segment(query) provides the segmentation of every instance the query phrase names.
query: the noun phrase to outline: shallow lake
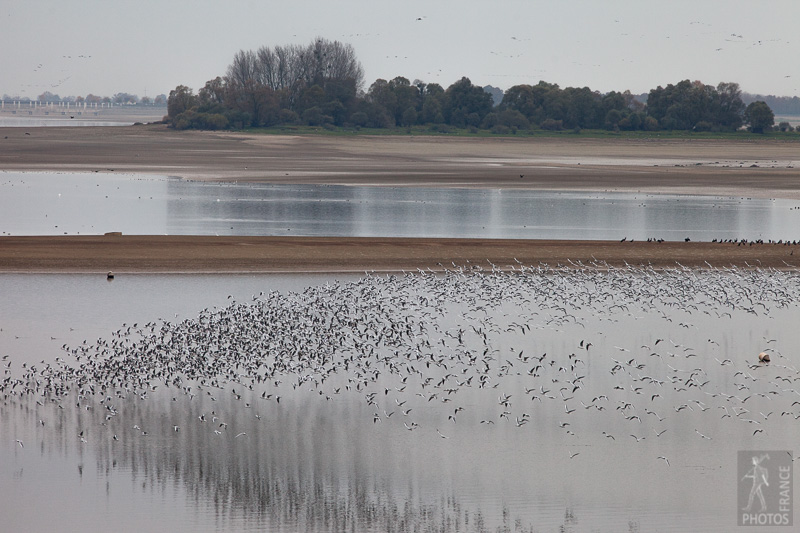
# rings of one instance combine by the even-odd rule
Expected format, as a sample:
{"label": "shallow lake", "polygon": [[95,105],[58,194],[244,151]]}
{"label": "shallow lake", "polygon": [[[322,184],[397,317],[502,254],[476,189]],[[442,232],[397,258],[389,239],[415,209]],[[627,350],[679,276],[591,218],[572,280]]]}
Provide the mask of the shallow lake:
{"label": "shallow lake", "polygon": [[[775,467],[799,442],[798,369],[800,278],[796,272],[618,270],[580,273],[532,268],[509,273],[451,271],[441,275],[372,276],[290,275],[120,275],[112,282],[95,275],[0,275],[0,349],[4,373],[0,396],[0,514],[8,531],[491,531],[729,531],[735,528],[745,492],[736,460],[740,451],[770,450],[771,487],[778,487]],[[770,365],[755,364],[762,349],[773,355]],[[26,386],[9,384],[27,376]],[[775,495],[764,489],[770,506]]]}
{"label": "shallow lake", "polygon": [[133,234],[259,235],[461,237],[605,240],[660,238],[668,240],[759,239],[800,240],[800,202],[788,200],[665,195],[480,189],[451,189],[207,183],[137,175],[2,172],[0,176],[0,234],[25,235],[100,234],[113,230]]}
{"label": "shallow lake", "polygon": [[0,127],[24,127],[28,128],[35,127],[77,127],[100,126],[130,126],[134,122],[116,121],[95,117],[91,118],[80,118],[72,119],[68,116],[36,117],[20,117],[4,115],[0,117]]}
{"label": "shallow lake", "polygon": [[[748,499],[738,454],[768,453],[772,479],[787,456],[792,473],[798,439],[800,280],[796,272],[618,270],[574,273],[532,268],[509,273],[453,271],[435,276],[232,275],[118,275],[114,282],[94,275],[0,275],[0,364],[0,516],[9,531],[473,531],[731,531]],[[782,200],[522,191],[219,184],[129,175],[17,173],[0,173],[0,231],[4,234],[211,234],[642,239],[798,239],[800,203]],[[769,505],[774,505],[777,482],[764,490]],[[756,364],[762,350],[773,356],[770,365]]]}

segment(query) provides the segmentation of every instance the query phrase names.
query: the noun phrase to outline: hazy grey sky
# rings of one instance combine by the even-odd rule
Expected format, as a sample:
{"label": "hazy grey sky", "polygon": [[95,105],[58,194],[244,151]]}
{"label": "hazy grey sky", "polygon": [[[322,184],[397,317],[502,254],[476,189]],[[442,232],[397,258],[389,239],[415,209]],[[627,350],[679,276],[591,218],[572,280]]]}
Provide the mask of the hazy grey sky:
{"label": "hazy grey sky", "polygon": [[629,89],[636,93],[689,78],[713,84],[723,81],[737,81],[745,92],[800,96],[800,1],[684,0],[499,0],[491,2],[483,0],[293,0],[271,1],[241,0],[0,0],[0,93],[34,98],[46,90],[63,96],[93,94],[109,96],[119,92],[155,96],[183,83],[197,90],[208,80],[223,74],[238,49],[254,50],[265,45],[308,44],[316,36],[351,44],[364,68],[367,87],[376,79],[400,76],[448,86],[465,75],[478,85],[490,84],[505,89],[519,83],[549,82],[604,91]]}

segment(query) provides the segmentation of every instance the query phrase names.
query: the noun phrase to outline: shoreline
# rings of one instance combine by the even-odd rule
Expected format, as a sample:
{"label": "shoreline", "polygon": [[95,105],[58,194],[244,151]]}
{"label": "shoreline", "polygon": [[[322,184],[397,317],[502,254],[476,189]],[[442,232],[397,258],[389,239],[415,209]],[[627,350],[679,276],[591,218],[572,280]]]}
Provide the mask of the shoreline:
{"label": "shoreline", "polygon": [[208,273],[231,274],[264,273],[355,273],[371,271],[392,272],[423,270],[441,271],[456,268],[479,271],[509,270],[513,268],[542,266],[574,268],[623,268],[630,267],[717,269],[725,268],[795,270],[800,269],[800,244],[772,243],[755,244],[691,242],[515,240],[507,239],[282,237],[240,237],[103,235],[98,236],[0,236],[0,273],[85,273],[89,274],[124,273]]}
{"label": "shoreline", "polygon": [[[504,137],[274,135],[237,132],[174,131],[159,123],[139,126],[0,128],[0,172],[79,172],[158,175],[205,181],[391,187],[477,188],[704,195],[739,198],[782,198],[800,201],[800,142],[769,139],[755,140]],[[684,266],[694,268],[725,267],[794,269],[798,245],[679,242],[635,242],[481,239],[149,236],[0,236],[0,272],[161,272],[188,273],[349,272],[442,269],[447,265],[510,268],[519,262],[527,266],[584,264],[605,261],[615,267],[650,265],[656,268]]]}
{"label": "shoreline", "polygon": [[630,192],[645,194],[688,194],[733,197],[800,199],[800,142],[772,139],[664,139],[527,137],[379,136],[285,135],[238,132],[174,131],[159,123],[134,126],[0,128],[0,171],[49,172],[137,173],[203,181],[366,186],[521,189],[528,190]]}

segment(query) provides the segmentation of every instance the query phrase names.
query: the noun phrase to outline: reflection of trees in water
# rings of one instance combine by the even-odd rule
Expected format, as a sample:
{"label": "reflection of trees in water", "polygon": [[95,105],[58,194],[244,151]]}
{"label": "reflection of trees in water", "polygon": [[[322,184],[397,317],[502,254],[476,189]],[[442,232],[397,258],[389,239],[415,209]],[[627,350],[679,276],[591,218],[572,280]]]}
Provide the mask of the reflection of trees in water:
{"label": "reflection of trees in water", "polygon": [[[38,406],[33,399],[24,398],[2,404],[2,424],[25,425],[37,438],[26,444],[26,449],[38,445],[40,454],[73,457],[82,476],[84,462],[93,457],[99,473],[108,479],[121,475],[130,476],[134,487],[170,498],[178,492],[199,509],[209,509],[222,529],[244,523],[250,528],[322,531],[452,531],[525,530],[521,520],[512,518],[508,509],[496,509],[497,519],[486,518],[482,509],[464,503],[453,491],[423,489],[413,475],[397,480],[392,469],[373,464],[369,451],[369,424],[363,424],[363,412],[347,417],[348,406],[319,409],[317,401],[280,409],[258,419],[252,412],[246,413],[233,401],[206,402],[178,397],[175,401],[165,396],[120,404],[114,417],[106,419],[107,409],[61,409],[55,404]],[[205,413],[208,421],[202,423],[198,417]]]}
{"label": "reflection of trees in water", "polygon": [[[474,458],[457,466],[479,469],[498,477],[532,464],[511,443],[566,442],[607,432],[625,435],[636,421],[636,444],[647,434],[649,444],[667,430],[659,424],[669,415],[667,442],[736,422],[718,418],[716,408],[727,408],[738,392],[734,364],[747,365],[742,357],[723,362],[726,339],[713,340],[705,332],[740,327],[753,332],[757,320],[774,319],[783,308],[796,313],[797,277],[792,273],[657,271],[646,269],[599,272],[544,269],[533,273],[468,273],[369,278],[353,284],[314,288],[290,297],[275,295],[214,311],[204,310],[196,320],[128,327],[103,340],[75,349],[81,366],[62,363],[27,369],[22,379],[2,388],[21,409],[20,421],[39,439],[42,452],[79,453],[92,449],[101,470],[110,475],[122,468],[152,490],[166,491],[173,486],[226,520],[256,521],[273,527],[389,530],[399,522],[414,530],[476,524],[477,511],[461,497],[466,482],[449,489],[444,451]],[[752,380],[749,410],[790,408],[793,395],[774,392],[770,380]],[[513,451],[513,466],[483,461],[479,440],[469,434],[492,424],[492,435]],[[548,458],[551,476],[560,476],[558,457]],[[484,513],[494,512],[492,502],[482,504]],[[563,463],[579,454],[563,454]],[[55,394],[64,410],[51,402]],[[442,503],[440,494],[455,494]],[[498,516],[493,525],[510,519]]]}

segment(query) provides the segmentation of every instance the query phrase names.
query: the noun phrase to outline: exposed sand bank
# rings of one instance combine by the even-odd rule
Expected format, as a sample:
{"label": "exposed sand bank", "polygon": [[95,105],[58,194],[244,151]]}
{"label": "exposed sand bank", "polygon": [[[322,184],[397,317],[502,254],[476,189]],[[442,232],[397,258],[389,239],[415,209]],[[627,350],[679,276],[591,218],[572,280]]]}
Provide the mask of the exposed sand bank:
{"label": "exposed sand bank", "polygon": [[800,265],[800,245],[770,244],[739,245],[731,243],[577,241],[375,238],[141,236],[84,236],[0,237],[0,272],[217,272],[221,273],[260,272],[391,271],[461,267],[491,269],[493,265],[504,269],[541,264],[571,266],[604,263],[617,267],[651,265],[657,268],[685,266],[690,267],[768,267],[780,269],[793,269]]}
{"label": "exposed sand bank", "polygon": [[189,179],[357,185],[519,188],[559,190],[629,191],[800,199],[800,141],[752,140],[657,139],[635,140],[620,138],[461,138],[442,136],[295,136],[261,135],[225,132],[173,131],[160,124],[124,127],[48,128],[0,128],[0,170],[40,171],[134,172],[177,176]]}
{"label": "exposed sand bank", "polygon": [[[186,179],[355,185],[514,188],[561,190],[618,191],[800,199],[800,148],[800,143],[770,140],[648,140],[565,138],[477,138],[389,136],[281,136],[168,130],[163,124],[125,127],[41,128],[0,128],[0,170],[147,173],[182,177]],[[651,264],[655,266],[757,266],[793,269],[797,245],[739,245],[735,244],[451,239],[399,239],[138,236],[0,237],[0,272],[247,272],[396,270],[474,264],[489,268],[489,261],[499,266],[546,263],[550,265],[597,261],[617,266]]]}

